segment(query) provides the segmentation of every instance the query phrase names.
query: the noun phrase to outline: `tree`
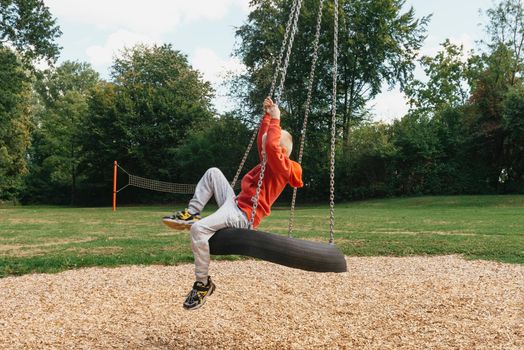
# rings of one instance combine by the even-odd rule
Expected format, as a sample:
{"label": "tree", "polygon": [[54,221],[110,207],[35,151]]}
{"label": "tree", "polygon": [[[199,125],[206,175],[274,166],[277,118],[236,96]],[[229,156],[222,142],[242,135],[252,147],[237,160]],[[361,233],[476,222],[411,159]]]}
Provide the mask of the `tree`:
{"label": "tree", "polygon": [[87,174],[85,191],[102,195],[102,191],[106,191],[112,180],[110,168],[115,159],[135,174],[145,177],[174,182],[180,182],[183,170],[177,157],[177,149],[185,144],[191,130],[207,127],[213,120],[213,111],[211,105],[212,88],[209,83],[203,80],[199,72],[191,68],[186,56],[175,50],[170,45],[154,46],[139,45],[124,51],[112,66],[112,82],[98,85],[89,98],[89,114],[81,137],[85,157],[80,166]]}
{"label": "tree", "polygon": [[465,122],[468,127],[469,140],[467,145],[472,163],[484,177],[482,186],[492,191],[500,189],[500,175],[512,167],[515,150],[510,140],[514,140],[504,119],[505,115],[514,120],[505,110],[509,106],[515,107],[515,99],[514,95],[507,104],[509,92],[522,86],[522,77],[524,65],[524,6],[520,0],[504,0],[487,11],[489,22],[486,27],[486,31],[489,36],[486,52],[475,57],[473,61],[475,68],[472,78],[472,92],[470,100],[471,108],[465,116]]}
{"label": "tree", "polygon": [[436,173],[438,170],[438,160],[441,155],[441,151],[439,142],[436,131],[429,117],[416,114],[408,114],[399,121],[395,121],[392,128],[392,132],[393,136],[392,141],[397,151],[397,156],[395,159],[396,177],[398,194],[407,195],[433,194],[438,193],[442,190],[441,184]]}
{"label": "tree", "polygon": [[505,141],[505,146],[507,153],[507,157],[508,161],[503,169],[507,173],[510,184],[516,188],[520,187],[521,191],[524,187],[524,87],[512,88],[507,95],[504,101],[503,124],[506,131],[507,137]]}
{"label": "tree", "polygon": [[31,174],[28,180],[29,188],[26,197],[35,200],[39,198],[46,198],[48,202],[74,204],[80,175],[78,167],[83,158],[83,148],[78,137],[83,130],[88,110],[87,99],[91,90],[95,87],[99,80],[98,74],[86,63],[66,61],[59,67],[45,72],[42,80],[35,85],[42,101],[43,109],[36,117],[37,127],[33,136],[34,142],[30,152],[31,158]]}
{"label": "tree", "polygon": [[13,47],[23,55],[25,61],[29,62],[35,59],[45,59],[50,62],[54,62],[58,56],[60,49],[55,40],[62,34],[54,19],[42,0],[0,0],[0,47],[3,47],[7,44]]}
{"label": "tree", "polygon": [[[399,83],[402,88],[412,77],[416,52],[421,47],[429,17],[416,18],[413,7],[406,12],[401,12],[405,0],[360,0],[354,1],[342,0],[340,4],[340,10],[338,100],[344,139],[347,144],[351,124],[359,120],[365,112],[365,103],[380,93],[384,84],[391,86]],[[248,92],[241,90],[245,103],[249,106],[248,112],[258,111],[260,103],[268,92],[273,68],[280,48],[287,16],[290,11],[288,1],[270,0],[256,0],[252,2],[256,9],[249,15],[248,22],[239,28],[236,34],[239,42],[235,53],[247,67],[247,74],[239,77],[240,85],[248,84]],[[281,105],[289,114],[298,119],[289,121],[289,125],[297,135],[301,124],[299,116],[306,98],[305,80],[309,73],[312,54],[312,45],[318,8],[318,0],[309,0],[304,2],[299,22],[300,27],[295,42],[286,83],[285,93],[282,97]],[[315,128],[327,128],[329,114],[320,111],[329,111],[331,90],[331,65],[333,34],[333,2],[326,2],[323,17],[324,29],[321,36],[316,89],[311,120]]]}
{"label": "tree", "polygon": [[436,161],[436,170],[433,175],[439,178],[431,182],[440,184],[441,191],[434,193],[449,194],[474,193],[483,193],[484,189],[480,188],[482,177],[484,172],[478,170],[478,166],[470,159],[471,152],[468,148],[469,132],[465,124],[465,116],[470,108],[469,104],[455,107],[447,107],[437,112],[431,119],[431,126],[434,131],[437,138],[438,150]]}
{"label": "tree", "polygon": [[510,77],[509,82],[513,87],[524,71],[524,5],[521,0],[503,0],[497,5],[486,12],[489,19],[489,23],[486,27],[486,31],[490,37],[490,41],[488,42],[488,46],[492,52],[497,51],[501,46],[505,46],[511,54],[507,56],[511,58]]}
{"label": "tree", "polygon": [[14,52],[9,49],[0,46],[0,200],[16,199],[21,189],[23,182],[23,177],[27,172],[26,152],[30,144],[30,134],[32,126],[31,119],[31,108],[32,91],[27,81],[25,69]]}
{"label": "tree", "polygon": [[[184,144],[177,148],[175,155],[180,167],[180,178],[182,182],[189,183],[195,183],[206,170],[211,167],[219,167],[226,177],[231,181],[236,173],[239,163],[245,151],[245,147],[249,142],[251,134],[250,130],[238,119],[230,115],[226,115],[219,118],[210,120],[205,126],[197,126],[189,132],[187,140]],[[255,165],[253,156],[245,166],[244,171]],[[255,156],[256,152],[252,152],[250,155]]]}
{"label": "tree", "polygon": [[420,62],[428,79],[427,83],[417,79],[415,79],[406,84],[405,92],[408,97],[412,112],[433,115],[447,108],[453,108],[464,105],[468,100],[470,91],[469,81],[471,65],[464,57],[463,46],[454,45],[447,39],[442,45],[442,50],[437,53],[434,57],[426,56],[421,57]]}
{"label": "tree", "polygon": [[475,166],[484,177],[482,186],[494,192],[499,186],[499,175],[508,162],[508,154],[505,142],[507,135],[503,125],[504,100],[506,95],[511,88],[512,72],[512,52],[504,45],[499,45],[493,52],[483,54],[478,57],[476,73],[472,82],[472,93],[469,101],[470,107],[465,116],[465,123],[468,128],[467,132],[469,139],[467,146],[470,152],[470,158]]}
{"label": "tree", "polygon": [[353,121],[355,114],[365,108],[365,104],[380,93],[384,84],[392,87],[399,83],[402,90],[407,82],[411,81],[415,65],[414,60],[425,38],[425,32],[431,16],[417,19],[412,6],[407,12],[401,13],[406,0],[369,0],[367,1],[343,1],[341,57],[342,91],[344,103],[341,111],[343,118],[344,139],[347,144],[350,126]]}
{"label": "tree", "polygon": [[112,75],[119,94],[130,103],[121,109],[128,114],[127,124],[130,147],[127,152],[140,163],[139,171],[145,175],[155,175],[172,176],[177,173],[173,161],[175,149],[184,142],[188,132],[194,127],[206,123],[212,117],[211,100],[213,91],[209,82],[203,81],[200,73],[190,67],[186,56],[175,50],[170,45],[154,46],[150,47],[139,45],[124,52],[121,58],[117,58],[112,68]]}
{"label": "tree", "polygon": [[397,150],[393,143],[390,126],[382,123],[364,123],[352,130],[351,136],[344,152],[340,152],[337,162],[337,194],[344,200],[386,196],[394,194],[394,189],[392,185],[395,181],[395,176],[393,167],[394,161],[397,155]]}
{"label": "tree", "polygon": [[[483,193],[498,191],[500,173],[514,167],[513,158],[516,150],[513,146],[514,138],[509,139],[509,133],[504,120],[508,92],[522,84],[524,37],[524,9],[521,0],[504,0],[487,11],[489,22],[486,28],[489,38],[487,42],[487,51],[480,54],[472,54],[466,61],[463,57],[462,48],[452,44],[448,41],[443,43],[443,49],[434,57],[423,57],[420,61],[428,77],[428,82],[413,81],[405,91],[410,98],[412,108],[411,112],[424,117],[436,118],[432,123],[439,135],[439,143],[442,148],[439,163],[440,169],[445,171],[438,176],[454,178],[453,184],[461,184],[456,187],[458,192]],[[446,130],[446,124],[451,121],[458,129]],[[515,95],[508,104],[515,107]],[[508,117],[514,122],[513,114],[509,112]]]}
{"label": "tree", "polygon": [[93,69],[89,63],[70,61],[66,61],[55,69],[50,69],[43,72],[43,77],[35,83],[35,87],[47,108],[51,107],[69,92],[76,92],[82,95],[87,95],[91,90],[99,81],[99,74]]}
{"label": "tree", "polygon": [[123,107],[132,104],[126,97],[121,95],[113,83],[101,82],[93,88],[87,100],[88,104],[88,114],[79,138],[83,148],[83,157],[82,162],[79,166],[85,176],[82,192],[88,194],[80,200],[85,203],[102,205],[108,203],[107,198],[108,188],[111,188],[112,180],[112,162],[116,160],[126,165],[133,166],[128,149],[132,147],[133,142],[128,129],[128,114],[122,112]]}
{"label": "tree", "polygon": [[37,59],[44,59],[51,63],[58,57],[59,48],[54,41],[61,33],[48,9],[41,0],[0,0],[0,199],[16,198],[20,192],[23,181],[23,177],[27,172],[27,150],[30,144],[30,137],[32,122],[34,94],[31,89],[32,77],[28,69],[32,69],[31,62]]}

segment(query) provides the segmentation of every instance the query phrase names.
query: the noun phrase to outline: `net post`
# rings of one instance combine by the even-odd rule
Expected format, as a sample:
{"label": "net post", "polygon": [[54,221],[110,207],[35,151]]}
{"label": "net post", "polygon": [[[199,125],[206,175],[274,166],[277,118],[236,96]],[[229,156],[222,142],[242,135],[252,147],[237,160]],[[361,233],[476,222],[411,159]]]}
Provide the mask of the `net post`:
{"label": "net post", "polygon": [[112,210],[113,212],[116,211],[116,204],[117,186],[117,162],[115,159],[114,163],[113,180],[113,191]]}

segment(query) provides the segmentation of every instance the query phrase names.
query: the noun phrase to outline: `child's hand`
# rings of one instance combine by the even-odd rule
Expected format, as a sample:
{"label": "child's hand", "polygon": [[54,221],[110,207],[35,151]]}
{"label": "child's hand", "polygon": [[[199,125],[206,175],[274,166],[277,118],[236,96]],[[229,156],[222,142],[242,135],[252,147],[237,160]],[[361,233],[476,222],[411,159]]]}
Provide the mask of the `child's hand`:
{"label": "child's hand", "polygon": [[275,104],[274,104],[270,107],[269,107],[268,111],[267,111],[271,117],[271,118],[276,119],[280,119],[280,111],[279,107]]}
{"label": "child's hand", "polygon": [[273,102],[271,98],[269,97],[268,97],[264,100],[263,104],[263,108],[264,112],[268,112],[269,108],[273,105]]}
{"label": "child's hand", "polygon": [[272,100],[272,99],[268,97],[268,98],[265,99],[263,105],[265,112],[269,113],[270,117],[274,119],[280,119],[280,112],[279,108]]}

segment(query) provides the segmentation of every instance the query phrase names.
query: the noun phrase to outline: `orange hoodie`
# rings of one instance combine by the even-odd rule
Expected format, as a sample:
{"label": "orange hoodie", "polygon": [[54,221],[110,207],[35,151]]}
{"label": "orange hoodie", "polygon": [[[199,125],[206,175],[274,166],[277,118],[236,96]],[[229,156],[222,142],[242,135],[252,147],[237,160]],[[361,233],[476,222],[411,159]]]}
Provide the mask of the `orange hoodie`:
{"label": "orange hoodie", "polygon": [[[279,119],[272,119],[267,112],[264,116],[258,135],[257,143],[260,160],[262,160],[262,135],[267,132],[265,150],[266,150],[267,164],[261,189],[258,199],[258,205],[253,226],[256,228],[264,217],[270,214],[272,205],[284,189],[288,183],[293,187],[303,187],[301,165],[289,159],[289,157],[283,153],[280,146],[281,128]],[[252,208],[253,204],[252,199],[255,195],[260,174],[261,166],[259,163],[243,177],[241,184],[241,191],[237,198],[239,208],[244,211],[249,219],[251,218]]]}

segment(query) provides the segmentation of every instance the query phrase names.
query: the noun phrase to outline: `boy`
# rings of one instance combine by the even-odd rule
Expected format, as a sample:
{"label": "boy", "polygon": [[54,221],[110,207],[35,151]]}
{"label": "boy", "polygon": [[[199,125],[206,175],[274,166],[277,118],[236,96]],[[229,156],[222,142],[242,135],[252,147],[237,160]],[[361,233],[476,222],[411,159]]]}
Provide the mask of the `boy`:
{"label": "boy", "polygon": [[[167,225],[174,228],[191,228],[191,242],[195,263],[195,272],[196,280],[183,305],[187,309],[197,309],[205,303],[206,297],[213,293],[215,286],[208,274],[210,259],[209,245],[208,241],[216,231],[227,227],[248,228],[252,212],[253,198],[256,191],[262,165],[258,164],[243,177],[241,184],[241,191],[237,197],[228,181],[218,168],[208,169],[197,185],[194,196],[189,203],[188,208],[182,211],[175,212],[172,216],[164,217],[163,222]],[[280,128],[280,111],[278,106],[268,97],[263,104],[265,114],[258,135],[257,142],[259,155],[262,162],[262,152],[266,153],[267,160],[265,173],[260,193],[258,199],[258,206],[253,225],[255,229],[264,217],[270,214],[271,207],[288,183],[293,187],[302,187],[302,170],[299,164],[289,159],[292,149],[292,138],[290,134]],[[219,207],[217,211],[204,218],[200,218],[200,213],[213,195]]]}

